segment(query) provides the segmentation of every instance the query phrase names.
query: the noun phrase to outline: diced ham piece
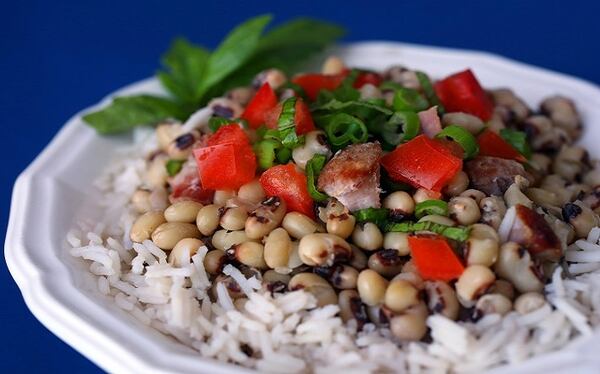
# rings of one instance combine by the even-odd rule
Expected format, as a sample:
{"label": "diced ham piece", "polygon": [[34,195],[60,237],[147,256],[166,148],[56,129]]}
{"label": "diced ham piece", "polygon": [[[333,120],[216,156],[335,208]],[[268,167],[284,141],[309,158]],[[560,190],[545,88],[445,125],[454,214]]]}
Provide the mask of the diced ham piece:
{"label": "diced ham piece", "polygon": [[335,155],[324,167],[318,178],[318,188],[338,200],[351,211],[372,207],[380,208],[380,191],[379,184],[380,178],[379,161],[382,155],[382,149],[379,143],[363,143],[349,146]]}
{"label": "diced ham piece", "polygon": [[562,255],[561,243],[557,236],[542,215],[525,206],[519,204],[515,206],[515,218],[507,240],[518,243],[527,249],[534,257],[545,260],[558,261]]}
{"label": "diced ham piece", "polygon": [[533,178],[524,168],[519,162],[512,160],[487,156],[480,156],[472,160],[465,163],[465,170],[469,177],[470,182],[473,187],[489,195],[501,196],[508,188],[513,183],[516,176],[520,175],[526,178],[533,183]]}
{"label": "diced ham piece", "polygon": [[426,110],[419,112],[418,115],[423,132],[427,137],[431,138],[435,137],[438,133],[442,131],[441,121],[438,114],[436,105]]}

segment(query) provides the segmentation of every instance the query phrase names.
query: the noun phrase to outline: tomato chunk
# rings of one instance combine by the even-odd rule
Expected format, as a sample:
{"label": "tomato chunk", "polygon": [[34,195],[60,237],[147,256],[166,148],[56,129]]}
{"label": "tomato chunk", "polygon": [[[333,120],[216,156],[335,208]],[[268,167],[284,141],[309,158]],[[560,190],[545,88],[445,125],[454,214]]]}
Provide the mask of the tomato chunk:
{"label": "tomato chunk", "polygon": [[244,131],[239,125],[235,124],[231,124],[220,127],[217,132],[210,136],[207,142],[207,146],[212,146],[231,143],[237,145],[249,144],[249,139]]}
{"label": "tomato chunk", "polygon": [[254,178],[256,167],[256,160],[253,152],[250,146],[240,146],[231,143],[227,144],[221,144],[202,148],[198,148],[193,151],[198,168],[201,184],[204,189],[212,189],[216,190],[231,189],[236,190],[244,184],[249,182]]}
{"label": "tomato chunk", "polygon": [[288,211],[297,211],[314,219],[313,201],[309,194],[307,186],[307,179],[305,175],[297,170],[293,164],[279,165],[270,168],[263,173],[260,178],[260,183],[268,196],[278,196],[286,202]]}
{"label": "tomato chunk", "polygon": [[382,157],[381,164],[385,169],[393,180],[408,183],[415,187],[419,187],[438,192],[462,169],[462,160],[454,155],[441,143],[428,138],[424,135],[420,135],[410,141],[399,146],[393,151]]}
{"label": "tomato chunk", "polygon": [[275,93],[268,83],[264,83],[248,104],[241,117],[247,121],[251,128],[256,129],[265,123],[265,113],[277,105],[278,100]]}
{"label": "tomato chunk", "polygon": [[302,87],[308,98],[314,101],[317,97],[320,90],[328,90],[330,91],[336,89],[342,82],[347,74],[348,73],[342,74],[330,75],[311,73],[297,76],[291,81],[294,83]]}
{"label": "tomato chunk", "polygon": [[188,173],[185,169],[179,174],[178,174],[172,183],[172,191],[169,197],[171,203],[181,200],[192,200],[204,204],[211,203],[215,191],[204,189],[200,181],[197,171],[193,168]]}
{"label": "tomato chunk", "polygon": [[454,74],[436,83],[435,88],[436,93],[448,112],[465,112],[476,116],[485,121],[489,120],[493,113],[493,104],[483,89],[472,71],[470,69]]}
{"label": "tomato chunk", "polygon": [[[309,109],[306,103],[302,99],[298,98],[295,107],[295,114],[294,118],[296,125],[296,134],[301,135],[316,129]],[[278,120],[282,110],[282,104],[278,104],[265,115],[265,124],[267,128],[274,129],[278,128]]]}
{"label": "tomato chunk", "polygon": [[479,155],[496,157],[514,160],[520,162],[527,162],[526,158],[500,136],[491,130],[486,130],[477,137],[477,141],[479,145]]}
{"label": "tomato chunk", "polygon": [[379,74],[374,72],[361,72],[357,77],[353,84],[353,87],[359,89],[365,85],[367,84],[371,84],[375,86],[379,86],[382,82],[383,81],[383,77]]}
{"label": "tomato chunk", "polygon": [[409,236],[408,239],[412,259],[421,277],[426,280],[431,280],[450,281],[459,278],[464,270],[464,266],[445,239],[437,236]]}

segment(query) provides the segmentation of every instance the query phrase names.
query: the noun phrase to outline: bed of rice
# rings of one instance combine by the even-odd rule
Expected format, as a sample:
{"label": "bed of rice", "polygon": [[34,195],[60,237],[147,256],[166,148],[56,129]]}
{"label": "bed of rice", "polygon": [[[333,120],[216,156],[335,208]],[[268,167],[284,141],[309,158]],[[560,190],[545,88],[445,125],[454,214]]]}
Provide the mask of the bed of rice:
{"label": "bed of rice", "polygon": [[389,331],[367,324],[360,333],[352,323],[345,325],[337,315],[338,307],[333,305],[315,309],[315,299],[306,292],[298,291],[273,296],[261,288],[260,281],[254,278],[247,279],[235,268],[228,264],[223,271],[237,281],[249,300],[243,310],[236,310],[224,287],[217,289],[218,299],[214,304],[207,295],[210,283],[203,266],[203,258],[208,249],[203,247],[180,267],[173,267],[167,261],[167,254],[151,242],[133,243],[129,240],[129,228],[137,215],[129,205],[130,197],[141,183],[145,165],[144,156],[156,146],[150,132],[138,131],[136,145],[122,152],[95,183],[103,216],[101,220],[82,219],[67,237],[69,255],[80,258],[95,277],[99,292],[113,299],[117,306],[141,322],[172,337],[198,351],[200,355],[238,364],[265,372],[297,373],[302,372],[419,372],[479,372],[484,369],[506,363],[518,363],[534,355],[559,349],[578,336],[591,334],[600,321],[600,228],[593,229],[586,240],[578,240],[567,249],[566,258],[570,263],[567,270],[573,277],[563,279],[561,267],[557,269],[546,289],[548,304],[525,316],[513,311],[505,316],[489,315],[474,323],[455,322],[439,315],[430,316],[426,322],[431,329],[431,343],[393,343]]}

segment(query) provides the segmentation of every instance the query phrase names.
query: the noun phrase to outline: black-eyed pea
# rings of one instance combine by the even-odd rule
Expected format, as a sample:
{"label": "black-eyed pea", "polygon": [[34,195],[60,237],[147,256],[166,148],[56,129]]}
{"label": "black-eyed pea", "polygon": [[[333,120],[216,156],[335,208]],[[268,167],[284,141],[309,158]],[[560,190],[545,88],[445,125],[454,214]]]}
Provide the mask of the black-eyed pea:
{"label": "black-eyed pea", "polygon": [[156,135],[159,147],[164,151],[166,151],[170,143],[183,133],[182,125],[179,123],[162,123],[157,126],[156,131]]}
{"label": "black-eyed pea", "polygon": [[190,223],[174,222],[166,222],[157,227],[153,232],[151,236],[152,241],[160,248],[166,250],[171,250],[181,240],[185,238],[196,238],[200,237],[200,233],[196,226]]}
{"label": "black-eyed pea", "polygon": [[424,287],[427,297],[428,308],[433,313],[442,315],[450,319],[455,320],[458,318],[460,307],[455,291],[448,283],[441,281],[426,281]]}
{"label": "black-eyed pea", "polygon": [[322,66],[321,70],[322,74],[330,75],[334,75],[342,73],[346,68],[344,63],[339,57],[335,56],[329,56],[325,61]]}
{"label": "black-eyed pea", "polygon": [[262,71],[256,75],[252,82],[252,86],[257,89],[261,87],[265,83],[269,84],[273,90],[276,90],[287,82],[287,77],[280,69],[271,68]]}
{"label": "black-eyed pea", "polygon": [[250,87],[236,87],[227,92],[227,98],[243,106],[247,105],[254,95],[254,90]]}
{"label": "black-eyed pea", "polygon": [[481,213],[478,204],[474,199],[467,197],[462,196],[458,196],[450,199],[448,206],[448,210],[450,218],[462,225],[470,225],[477,222],[481,217]]}
{"label": "black-eyed pea", "polygon": [[168,258],[168,262],[172,265],[176,267],[180,267],[190,263],[190,258],[195,255],[200,247],[204,246],[204,244],[201,240],[194,238],[184,238],[178,242],[174,247],[169,254]]}
{"label": "black-eyed pea", "polygon": [[587,206],[578,200],[573,203],[568,203],[563,206],[562,211],[563,220],[572,225],[578,238],[586,238],[591,229],[599,225],[600,223],[598,216]]}
{"label": "black-eyed pea", "polygon": [[497,279],[493,284],[488,291],[490,293],[494,293],[501,294],[511,300],[515,299],[515,288],[510,282],[503,279]]}
{"label": "black-eyed pea", "polygon": [[408,271],[410,272],[402,272],[398,274],[392,278],[392,281],[401,280],[402,280],[406,281],[410,283],[416,288],[420,290],[424,289],[425,284],[423,278],[416,272]]}
{"label": "black-eyed pea", "polygon": [[130,234],[130,239],[134,242],[142,242],[150,238],[153,232],[162,224],[166,222],[164,215],[162,211],[150,211],[138,217],[131,227]]}
{"label": "black-eyed pea", "polygon": [[238,198],[249,202],[253,204],[258,204],[265,199],[266,195],[264,190],[258,179],[252,181],[245,184],[240,187],[237,194]]}
{"label": "black-eyed pea", "polygon": [[244,108],[237,102],[231,99],[224,97],[218,97],[213,99],[208,103],[207,107],[211,109],[214,115],[228,119],[238,118],[243,114]]}
{"label": "black-eyed pea", "polygon": [[304,236],[300,241],[298,251],[300,258],[304,264],[311,266],[330,266],[336,262],[349,261],[352,257],[352,250],[349,244],[343,239],[335,235],[323,233],[315,233]]}
{"label": "black-eyed pea", "polygon": [[372,251],[376,250],[382,247],[383,243],[383,236],[379,228],[374,223],[370,222],[365,222],[356,225],[352,234],[352,239],[354,244],[360,248],[365,250]]}
{"label": "black-eyed pea", "polygon": [[312,131],[305,134],[305,141],[303,145],[295,148],[292,152],[292,157],[295,163],[299,168],[304,169],[306,168],[306,164],[316,155],[325,155],[328,159],[331,155],[331,151],[327,142],[326,137],[324,132],[320,130]]}
{"label": "black-eyed pea", "polygon": [[468,265],[481,265],[490,267],[494,264],[498,256],[500,239],[495,229],[490,226],[483,224],[474,224],[470,226],[469,238],[464,244],[464,257],[466,260]]}
{"label": "black-eyed pea", "polygon": [[445,195],[453,197],[458,196],[466,190],[467,190],[469,183],[469,179],[467,173],[461,170],[451,179],[445,187],[443,191]]}
{"label": "black-eyed pea", "polygon": [[280,274],[273,270],[267,270],[262,277],[263,283],[267,284],[267,288],[272,292],[282,292],[287,290],[287,287],[292,276],[285,274]]}
{"label": "black-eyed pea", "polygon": [[248,214],[245,208],[236,206],[237,207],[227,207],[222,209],[219,222],[220,226],[225,229],[234,231],[237,230],[241,230],[245,228],[245,224],[248,217]]}
{"label": "black-eyed pea", "polygon": [[474,315],[476,319],[490,314],[495,314],[504,315],[512,310],[512,301],[505,296],[501,294],[485,294],[478,299],[475,305]]}
{"label": "black-eyed pea", "polygon": [[389,209],[393,212],[397,214],[401,214],[407,216],[413,214],[415,207],[415,202],[410,194],[404,191],[396,191],[387,196],[383,201],[383,207]]}
{"label": "black-eyed pea", "polygon": [[143,189],[139,189],[134,192],[131,198],[132,205],[137,212],[142,214],[152,210],[150,199],[151,191]]}
{"label": "black-eyed pea", "polygon": [[193,133],[189,132],[180,135],[173,140],[167,147],[166,152],[170,159],[183,161],[187,159],[191,154],[196,138]]}
{"label": "black-eyed pea", "polygon": [[392,249],[383,249],[377,251],[370,256],[368,260],[368,267],[373,270],[377,272],[381,275],[387,278],[390,278],[401,272],[403,264],[403,262],[397,250]]}
{"label": "black-eyed pea", "polygon": [[235,197],[236,197],[236,191],[230,190],[216,190],[214,194],[213,201],[213,203],[221,206],[225,206],[229,200]]}
{"label": "black-eyed pea", "polygon": [[357,285],[357,281],[359,272],[354,268],[350,266],[346,265],[337,264],[330,267],[317,267],[313,269],[314,273],[317,274],[326,279],[337,289],[355,289]]}
{"label": "black-eyed pea", "polygon": [[235,299],[233,303],[235,308],[239,311],[244,311],[245,309],[246,304],[249,300],[245,297],[240,297],[242,298]]}
{"label": "black-eyed pea", "polygon": [[212,275],[220,274],[226,262],[225,252],[221,250],[216,249],[208,252],[205,257],[203,262],[206,272]]}
{"label": "black-eyed pea", "polygon": [[395,280],[390,282],[385,292],[384,301],[385,306],[394,312],[399,313],[410,307],[420,303],[419,291],[410,282],[403,280]]}
{"label": "black-eyed pea", "polygon": [[375,305],[373,306],[369,306],[363,303],[363,305],[366,305],[367,316],[372,323],[379,327],[386,326],[386,328],[389,323],[388,314],[385,312],[382,304]]}
{"label": "black-eyed pea", "polygon": [[552,207],[561,205],[561,200],[559,196],[554,192],[550,191],[540,188],[528,188],[525,192],[526,196],[538,205],[544,207]]}
{"label": "black-eyed pea", "polygon": [[344,290],[339,293],[338,298],[338,304],[340,308],[340,315],[344,322],[348,322],[348,321],[353,319],[357,321],[358,328],[360,328],[369,321],[369,319],[366,306],[362,303],[359,295],[356,290]]}
{"label": "black-eyed pea", "polygon": [[197,217],[198,213],[203,206],[199,203],[194,201],[188,200],[182,200],[174,203],[165,209],[164,213],[165,219],[169,222],[178,222],[191,223],[195,221]]}
{"label": "black-eyed pea", "polygon": [[354,216],[348,213],[342,213],[344,214],[336,215],[330,214],[326,221],[326,229],[328,233],[338,236],[345,239],[351,235],[355,228],[356,220]]}
{"label": "black-eyed pea", "polygon": [[425,335],[427,331],[426,319],[427,317],[427,309],[423,302],[404,311],[403,313],[392,316],[389,321],[391,331],[395,338],[405,341],[417,341],[422,339]]}
{"label": "black-eyed pea", "polygon": [[196,219],[196,224],[199,230],[204,236],[208,236],[212,235],[219,226],[221,207],[221,205],[211,204],[202,207],[198,212]]}
{"label": "black-eyed pea", "polygon": [[533,259],[528,251],[515,242],[507,242],[501,246],[498,258],[494,266],[495,272],[501,277],[511,282],[519,292],[541,291],[545,285],[542,281],[543,273],[538,263]]}
{"label": "black-eyed pea", "polygon": [[418,222],[431,222],[444,225],[447,226],[456,226],[456,222],[452,219],[448,217],[440,215],[435,214],[431,214],[425,216],[418,220]]}
{"label": "black-eyed pea", "polygon": [[264,246],[259,243],[251,241],[247,241],[242,243],[234,245],[225,251],[226,255],[229,259],[235,260],[245,265],[259,269],[266,269],[268,267],[264,259]]}
{"label": "black-eyed pea", "polygon": [[217,292],[217,288],[218,284],[222,283],[225,287],[229,295],[234,301],[240,298],[244,298],[246,296],[238,284],[234,279],[229,276],[224,275],[220,274],[213,280],[212,285],[210,292],[212,299],[216,300],[218,299]]}
{"label": "black-eyed pea", "polygon": [[303,265],[304,265],[301,258],[300,259],[299,250],[299,242],[297,241],[293,241],[292,244],[288,262],[287,267],[282,269],[276,268],[275,270],[279,272],[282,271],[289,271],[293,269],[296,269]]}
{"label": "black-eyed pea", "polygon": [[235,231],[222,230],[218,230],[213,234],[211,242],[214,248],[224,251],[238,244],[246,242],[250,240],[246,235],[245,231],[241,230]]}
{"label": "black-eyed pea", "polygon": [[288,266],[292,249],[292,242],[286,230],[282,228],[278,228],[269,233],[265,240],[264,251],[264,258],[267,265],[272,269],[282,268]]}
{"label": "black-eyed pea", "polygon": [[440,193],[422,188],[418,188],[415,192],[412,197],[415,204],[421,203],[421,202],[429,200],[439,199],[440,197]]}
{"label": "black-eyed pea", "polygon": [[463,128],[472,134],[476,135],[480,133],[486,126],[484,122],[479,118],[473,115],[467,113],[459,112],[451,112],[443,115],[442,120],[444,127],[452,125],[455,125]]}
{"label": "black-eyed pea", "polygon": [[466,307],[470,307],[474,305],[479,296],[485,293],[495,280],[495,275],[489,268],[481,265],[471,265],[466,268],[459,278],[455,285],[458,298],[461,304]]}
{"label": "black-eyed pea", "polygon": [[372,306],[380,304],[384,301],[385,292],[388,285],[388,281],[372,269],[365,269],[360,272],[357,281],[357,289],[363,303]]}
{"label": "black-eyed pea", "polygon": [[498,196],[491,196],[483,198],[479,203],[479,205],[482,214],[481,221],[482,222],[496,229],[498,229],[507,210],[504,200]]}
{"label": "black-eyed pea", "polygon": [[482,199],[486,197],[486,195],[484,192],[474,189],[467,189],[458,196],[467,197],[468,197],[474,200],[479,204]]}
{"label": "black-eyed pea", "polygon": [[527,292],[522,294],[515,300],[514,304],[514,308],[518,313],[522,315],[530,313],[535,311],[543,307],[547,302],[545,298],[541,293],[537,292]]}
{"label": "black-eyed pea", "polygon": [[398,252],[398,256],[405,256],[410,254],[410,248],[408,244],[408,233],[394,232],[388,232],[384,234],[383,249],[392,249]]}
{"label": "black-eyed pea", "polygon": [[351,266],[360,271],[361,270],[365,269],[368,265],[368,259],[365,253],[360,249],[354,245],[350,244],[352,251],[352,258],[349,264]]}
{"label": "black-eyed pea", "polygon": [[290,280],[288,287],[292,291],[302,289],[312,294],[317,300],[317,306],[321,307],[330,304],[337,304],[338,300],[337,294],[331,285],[326,280],[315,274],[311,273],[300,273],[293,276]]}
{"label": "black-eyed pea", "polygon": [[260,239],[269,234],[274,229],[280,225],[285,215],[287,207],[285,201],[275,196],[273,197],[269,197],[262,201],[258,207],[250,213],[245,223],[245,231],[247,236],[251,239]]}
{"label": "black-eyed pea", "polygon": [[289,235],[297,239],[301,239],[305,236],[319,231],[323,231],[322,227],[316,222],[307,216],[301,213],[297,212],[290,212],[285,215],[281,224],[283,228],[287,231]]}
{"label": "black-eyed pea", "polygon": [[166,169],[166,165],[168,158],[165,154],[160,154],[153,158],[150,162],[146,170],[145,174],[144,179],[147,185],[152,188],[164,188],[169,177]]}

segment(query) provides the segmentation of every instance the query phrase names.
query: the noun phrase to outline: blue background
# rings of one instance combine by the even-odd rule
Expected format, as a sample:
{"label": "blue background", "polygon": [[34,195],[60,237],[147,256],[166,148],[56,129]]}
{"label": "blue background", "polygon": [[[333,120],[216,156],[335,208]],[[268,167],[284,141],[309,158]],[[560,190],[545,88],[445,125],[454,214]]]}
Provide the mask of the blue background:
{"label": "blue background", "polygon": [[[345,40],[385,39],[445,46],[486,50],[600,83],[599,50],[600,23],[598,17],[600,7],[596,1],[504,1],[496,3],[489,1],[456,2],[452,1],[393,1],[387,2],[279,1],[271,3],[254,1],[221,1],[210,3],[195,1],[65,1],[4,1],[1,6],[0,39],[0,105],[2,117],[1,136],[0,233],[6,229],[11,189],[15,178],[43,148],[71,114],[93,103],[120,86],[152,75],[158,66],[158,59],[173,37],[181,35],[212,48],[232,26],[253,15],[271,11],[279,22],[298,15],[308,15],[338,22],[350,30]],[[23,372],[44,371],[95,372],[99,369],[46,330],[28,311],[3,262],[0,266],[0,291],[4,301],[0,311],[2,346],[0,350],[0,371]]]}

